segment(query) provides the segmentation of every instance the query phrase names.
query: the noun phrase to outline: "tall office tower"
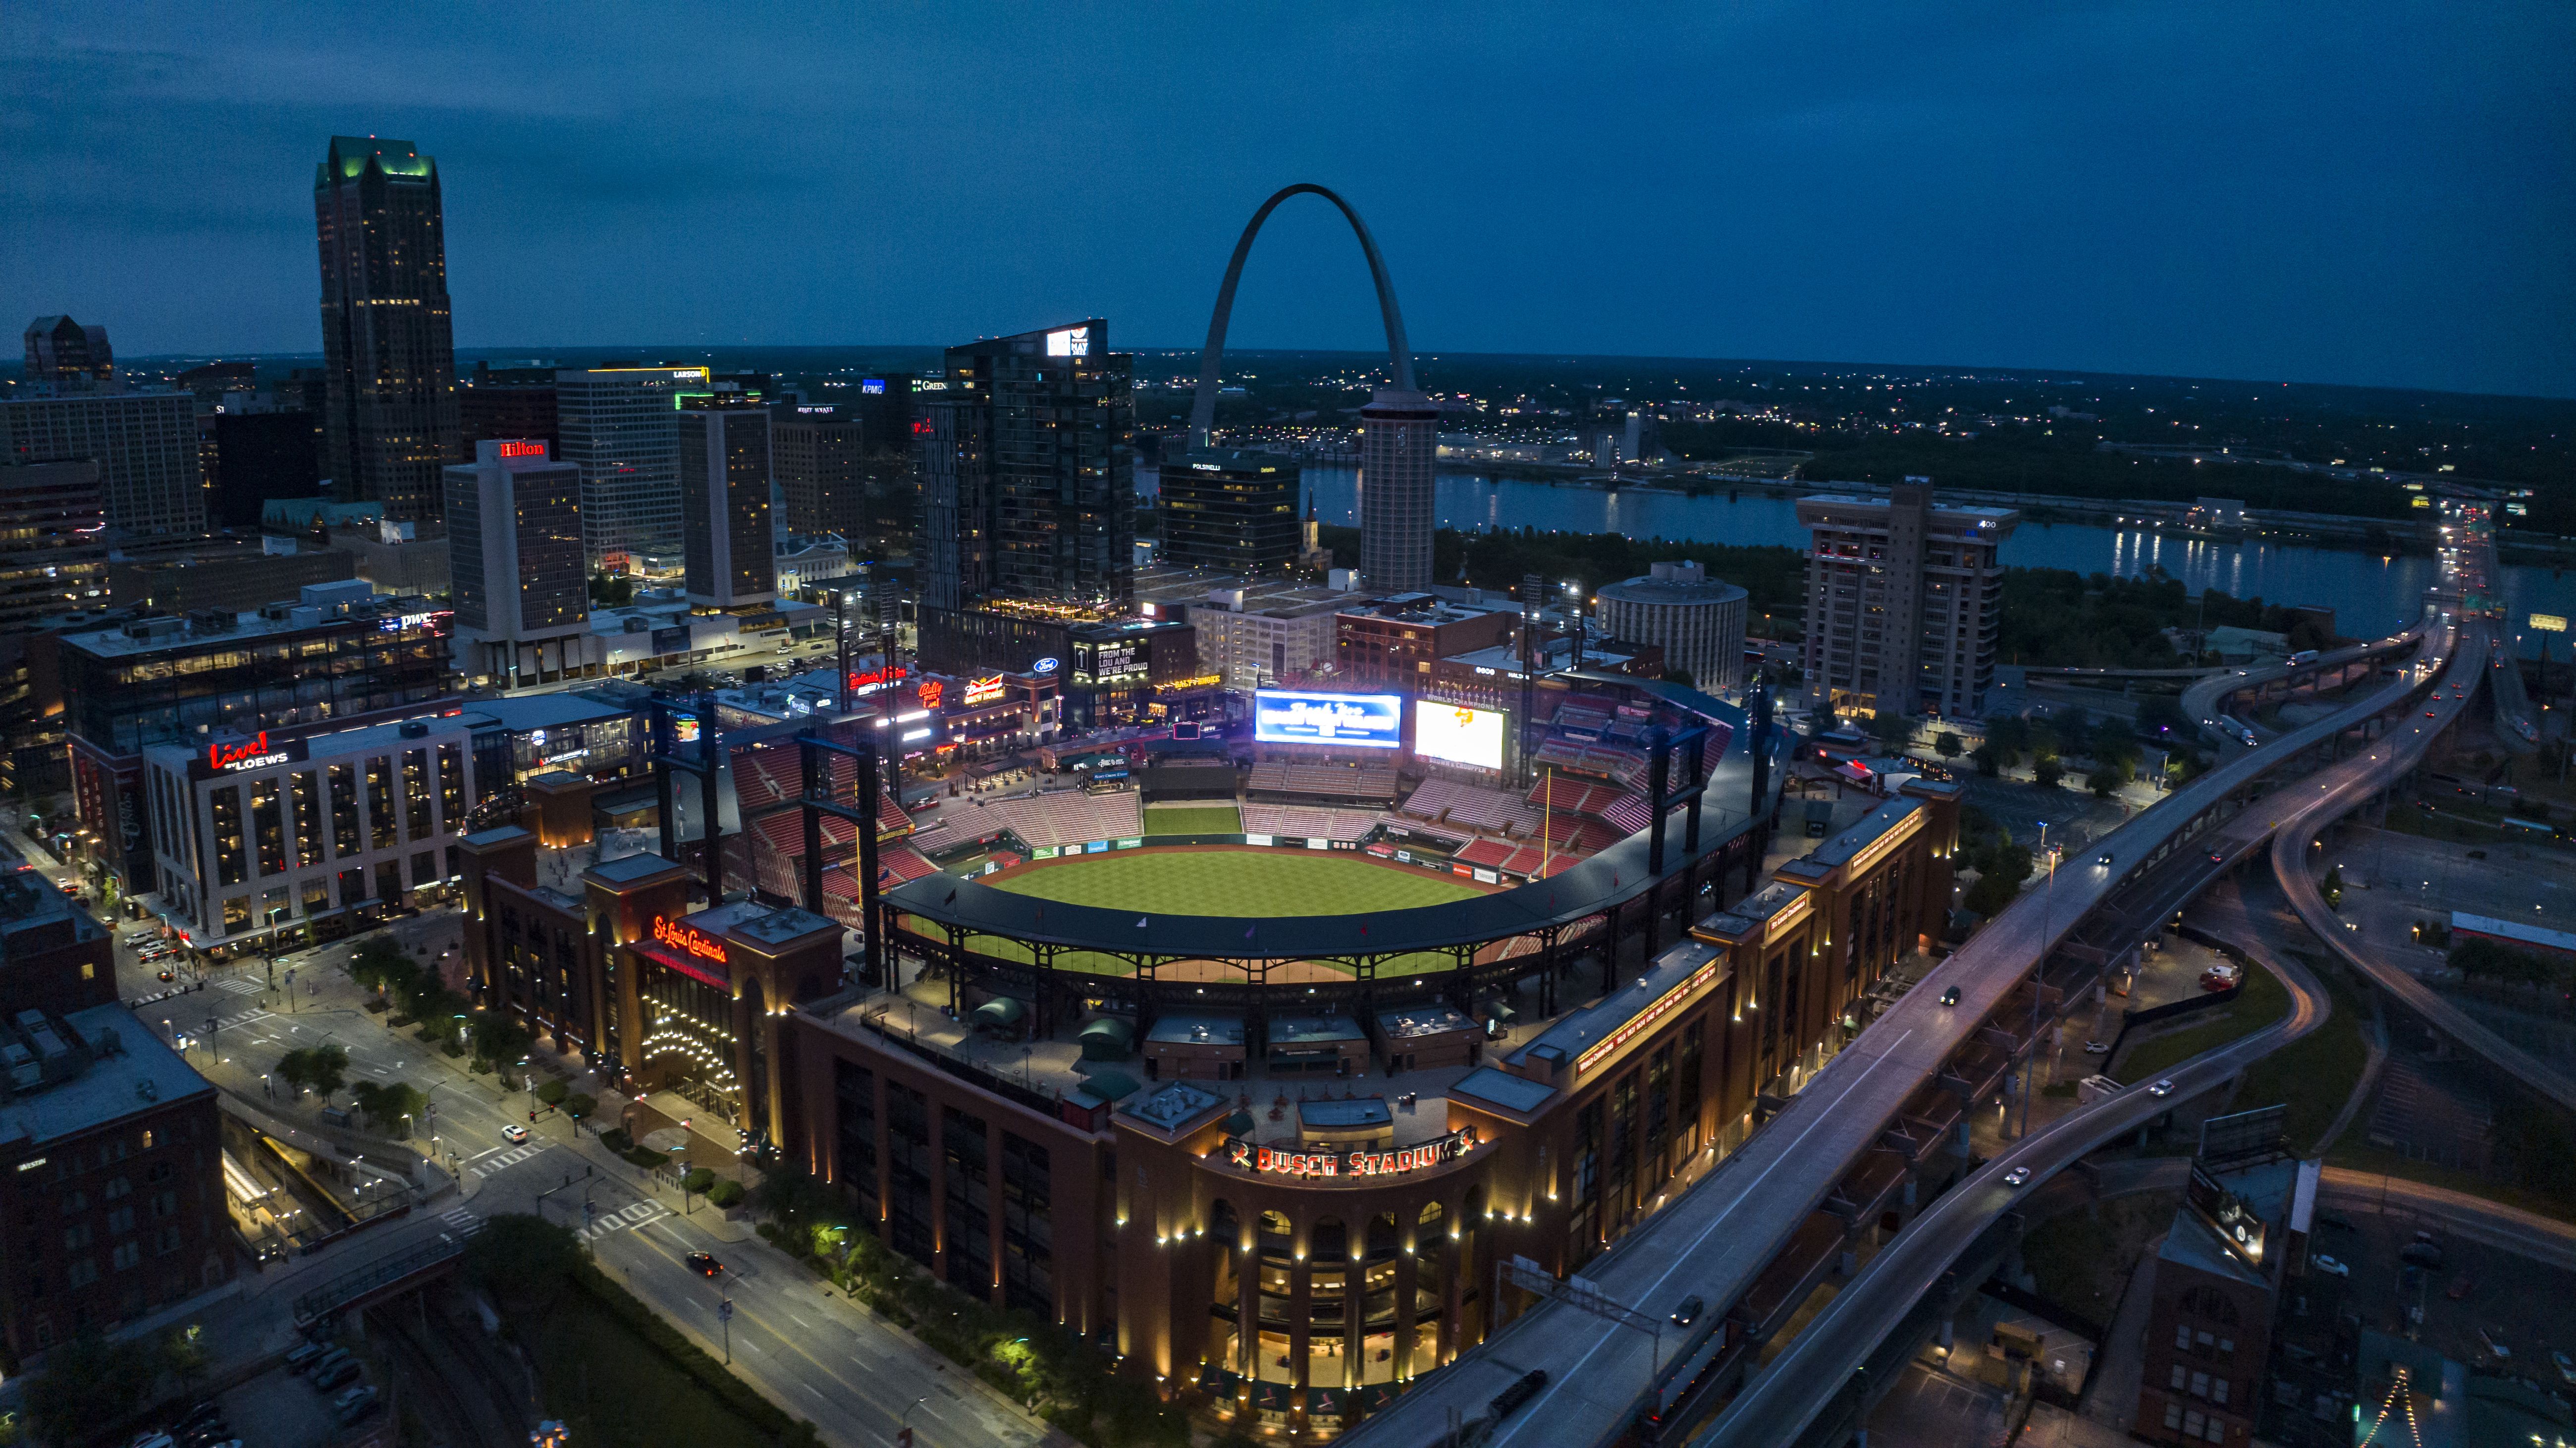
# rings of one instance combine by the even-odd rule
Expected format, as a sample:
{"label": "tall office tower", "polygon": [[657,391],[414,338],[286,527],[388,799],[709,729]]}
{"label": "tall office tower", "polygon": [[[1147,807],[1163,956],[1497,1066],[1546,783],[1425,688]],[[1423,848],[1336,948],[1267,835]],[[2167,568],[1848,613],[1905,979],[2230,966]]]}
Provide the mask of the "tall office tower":
{"label": "tall office tower", "polygon": [[79,324],[68,315],[52,315],[36,318],[24,331],[25,377],[29,382],[77,383],[112,380],[114,374],[113,355],[105,327]]}
{"label": "tall office tower", "polygon": [[709,371],[704,367],[615,365],[595,369],[558,371],[555,375],[559,456],[579,468],[583,482],[582,509],[587,549],[594,566],[622,570],[625,554],[677,554],[681,548],[677,394],[709,387]]}
{"label": "tall office tower", "polygon": [[440,186],[434,161],[403,140],[338,136],[317,169],[315,200],[322,283],[321,307],[326,378],[325,457],[339,499],[381,502],[390,518],[419,520],[437,517],[442,495],[441,469],[460,454],[450,307],[445,272]]}
{"label": "tall office tower", "polygon": [[1218,571],[1247,577],[1286,571],[1297,559],[1299,526],[1295,511],[1302,475],[1297,460],[1275,453],[1226,449],[1198,449],[1167,456],[1160,466],[1159,483],[1163,560],[1173,566]]}
{"label": "tall office tower", "polygon": [[686,597],[693,606],[720,610],[774,602],[777,597],[773,523],[770,415],[755,395],[736,390],[682,397],[679,410],[679,481],[683,518]]}
{"label": "tall office tower", "polygon": [[480,359],[458,393],[460,446],[468,448],[486,439],[544,439],[560,448],[555,370],[551,365],[493,368]]}
{"label": "tall office tower", "polygon": [[922,458],[924,605],[955,608],[983,594],[1124,607],[1133,597],[1132,357],[1107,351],[1106,322],[1098,319],[948,348],[946,391],[926,395]]}
{"label": "tall office tower", "polygon": [[453,645],[458,671],[470,680],[510,687],[562,678],[567,652],[589,629],[589,611],[580,509],[580,470],[551,457],[543,439],[487,440],[476,443],[476,461],[444,469],[444,505],[453,589]]}
{"label": "tall office tower", "polygon": [[785,526],[790,533],[801,535],[835,534],[856,545],[864,522],[866,428],[856,412],[831,403],[778,402],[771,405],[772,466],[783,500]]}
{"label": "tall office tower", "polygon": [[0,400],[0,464],[23,464],[78,459],[94,460],[100,472],[107,524],[136,535],[205,533],[208,525],[208,482],[201,465],[194,396],[184,392],[36,388],[37,395]]}
{"label": "tall office tower", "polygon": [[1809,496],[1797,501],[1798,518],[1810,531],[1804,660],[1809,702],[1839,708],[1977,718],[1991,683],[2003,571],[1997,554],[2020,520],[2012,509],[1936,507],[1928,478],[1909,477],[1883,497],[1843,494]]}
{"label": "tall office tower", "polygon": [[1377,390],[1362,411],[1360,498],[1361,583],[1380,595],[1425,590],[1432,586],[1438,408],[1421,392]]}

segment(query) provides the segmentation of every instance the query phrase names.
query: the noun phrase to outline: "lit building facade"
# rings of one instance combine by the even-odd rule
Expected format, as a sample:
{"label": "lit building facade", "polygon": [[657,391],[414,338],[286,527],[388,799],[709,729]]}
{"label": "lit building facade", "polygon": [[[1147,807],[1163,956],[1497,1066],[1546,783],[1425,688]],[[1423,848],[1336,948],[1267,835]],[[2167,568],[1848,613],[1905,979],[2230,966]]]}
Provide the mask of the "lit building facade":
{"label": "lit building facade", "polygon": [[1660,563],[1653,564],[1649,575],[1603,586],[1597,597],[1601,627],[1611,638],[1660,647],[1666,667],[1688,673],[1694,685],[1705,690],[1734,689],[1743,685],[1743,660],[1748,594],[1745,589],[1708,577],[1696,562]]}
{"label": "lit building facade", "polygon": [[693,606],[723,611],[777,601],[770,415],[750,393],[720,391],[679,399],[679,476],[687,598]]}
{"label": "lit building facade", "polygon": [[341,498],[382,501],[390,518],[418,520],[437,518],[442,499],[441,468],[457,459],[459,427],[450,307],[445,270],[441,192],[436,163],[406,140],[334,136],[316,174],[315,203],[322,281],[321,308],[327,395],[324,413],[325,464]]}
{"label": "lit building facade", "polygon": [[711,375],[705,367],[614,367],[556,372],[557,430],[562,443],[556,455],[581,469],[586,550],[594,566],[618,572],[637,554],[677,555],[681,547],[678,392],[708,389]]}
{"label": "lit building facade", "polygon": [[111,387],[104,390],[21,389],[35,393],[0,399],[0,464],[20,465],[87,458],[98,466],[102,505],[108,524],[135,535],[204,533],[208,527],[210,491],[202,464],[192,394],[172,391],[127,391]]}
{"label": "lit building facade", "polygon": [[1285,571],[1295,563],[1299,547],[1297,506],[1302,474],[1297,460],[1280,454],[1224,449],[1195,449],[1164,460],[1158,475],[1163,560],[1168,566],[1209,570],[1248,578]]}
{"label": "lit building facade", "polygon": [[1388,594],[1429,589],[1433,584],[1433,550],[1437,521],[1435,487],[1439,409],[1426,395],[1412,391],[1378,390],[1361,410],[1361,476],[1360,480],[1361,582],[1372,593]]}
{"label": "lit building facade", "polygon": [[2020,520],[2012,509],[1937,507],[1928,479],[1910,478],[1883,497],[1823,494],[1798,500],[1799,521],[1810,530],[1804,657],[1808,701],[1838,709],[1981,718],[1985,693],[1992,683],[2003,571],[1998,554]]}
{"label": "lit building facade", "polygon": [[579,646],[591,629],[578,468],[551,458],[544,439],[478,440],[475,462],[445,469],[445,502],[458,670],[469,680],[506,687],[555,681],[588,662]]}

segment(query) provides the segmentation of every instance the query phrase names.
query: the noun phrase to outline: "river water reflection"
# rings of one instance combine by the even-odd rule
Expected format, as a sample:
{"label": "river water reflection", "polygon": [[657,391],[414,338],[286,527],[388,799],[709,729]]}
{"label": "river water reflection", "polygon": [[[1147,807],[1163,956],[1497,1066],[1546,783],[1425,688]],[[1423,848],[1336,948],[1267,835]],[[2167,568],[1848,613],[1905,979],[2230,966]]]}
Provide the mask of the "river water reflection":
{"label": "river water reflection", "polygon": [[[2137,576],[2159,566],[2194,591],[2206,588],[2273,603],[2311,603],[2334,607],[2339,632],[2358,637],[2393,627],[2412,610],[2437,573],[2433,559],[2254,541],[2219,543],[2083,523],[2023,523],[2001,551],[2006,564]],[[1803,547],[1807,541],[1789,497],[1751,491],[1695,497],[1657,491],[1605,490],[1445,472],[1435,482],[1439,522],[1463,530],[1533,527],[1580,533],[1620,532],[1633,537]],[[2576,615],[2576,573],[2509,565],[2498,581],[2513,627],[2520,632],[2529,611]],[[1357,470],[1308,465],[1303,478],[1322,522],[1357,526]],[[1152,473],[1139,470],[1140,486],[1152,489]]]}

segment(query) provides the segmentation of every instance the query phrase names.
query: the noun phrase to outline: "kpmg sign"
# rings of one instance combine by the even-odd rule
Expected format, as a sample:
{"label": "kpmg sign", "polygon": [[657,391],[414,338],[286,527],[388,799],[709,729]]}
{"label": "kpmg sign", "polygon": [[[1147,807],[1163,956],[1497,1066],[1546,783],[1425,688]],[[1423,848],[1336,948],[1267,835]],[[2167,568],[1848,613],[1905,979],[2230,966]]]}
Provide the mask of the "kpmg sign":
{"label": "kpmg sign", "polygon": [[1255,697],[1255,736],[1257,742],[1326,744],[1370,748],[1396,749],[1402,746],[1402,696],[1310,693],[1259,689]]}

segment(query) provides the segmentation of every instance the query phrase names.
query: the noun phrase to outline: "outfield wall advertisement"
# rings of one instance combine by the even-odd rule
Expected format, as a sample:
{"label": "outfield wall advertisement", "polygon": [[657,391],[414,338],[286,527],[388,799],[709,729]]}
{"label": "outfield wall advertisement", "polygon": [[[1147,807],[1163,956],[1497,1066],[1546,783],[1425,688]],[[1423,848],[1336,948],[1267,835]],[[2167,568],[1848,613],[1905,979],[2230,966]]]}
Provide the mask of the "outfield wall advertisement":
{"label": "outfield wall advertisement", "polygon": [[1505,714],[1431,700],[1415,701],[1415,755],[1491,770],[1501,771],[1504,762]]}
{"label": "outfield wall advertisement", "polygon": [[1337,694],[1258,690],[1255,697],[1255,739],[1262,743],[1311,744],[1398,750],[1402,745],[1402,696]]}

